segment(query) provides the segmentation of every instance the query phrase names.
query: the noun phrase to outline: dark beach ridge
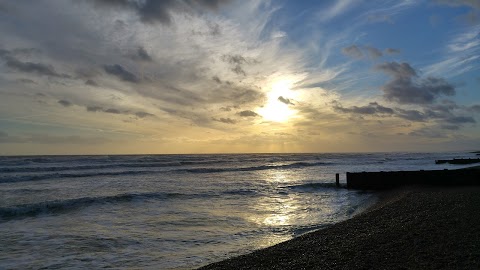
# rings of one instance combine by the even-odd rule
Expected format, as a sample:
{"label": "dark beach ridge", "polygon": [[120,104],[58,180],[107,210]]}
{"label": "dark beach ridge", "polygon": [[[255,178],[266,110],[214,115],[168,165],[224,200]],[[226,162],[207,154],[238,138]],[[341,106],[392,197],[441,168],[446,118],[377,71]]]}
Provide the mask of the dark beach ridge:
{"label": "dark beach ridge", "polygon": [[480,187],[476,186],[466,187],[409,187],[383,193],[381,201],[370,209],[350,219],[321,230],[315,231],[265,249],[259,250],[249,254],[232,258],[205,266],[200,269],[480,269]]}

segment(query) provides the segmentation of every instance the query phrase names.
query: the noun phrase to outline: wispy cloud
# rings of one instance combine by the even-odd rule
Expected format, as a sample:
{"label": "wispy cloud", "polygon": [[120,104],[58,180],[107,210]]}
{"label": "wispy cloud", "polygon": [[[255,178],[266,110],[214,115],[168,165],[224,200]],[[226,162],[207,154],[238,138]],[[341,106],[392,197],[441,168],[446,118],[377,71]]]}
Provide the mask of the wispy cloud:
{"label": "wispy cloud", "polygon": [[317,13],[317,18],[321,21],[323,22],[331,20],[340,15],[343,14],[352,8],[356,5],[359,4],[359,1],[351,0],[340,0],[336,1],[333,1],[332,5],[322,10]]}
{"label": "wispy cloud", "polygon": [[469,28],[452,36],[447,44],[446,44],[443,55],[440,61],[429,65],[424,68],[424,71],[428,74],[435,74],[448,77],[451,77],[471,71],[479,68],[477,64],[480,57],[480,25]]}

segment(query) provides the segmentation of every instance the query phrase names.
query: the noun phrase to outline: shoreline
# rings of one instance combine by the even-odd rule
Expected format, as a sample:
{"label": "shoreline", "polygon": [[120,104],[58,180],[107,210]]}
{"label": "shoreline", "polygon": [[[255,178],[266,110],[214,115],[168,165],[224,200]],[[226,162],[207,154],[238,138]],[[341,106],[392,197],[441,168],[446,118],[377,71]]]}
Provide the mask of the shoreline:
{"label": "shoreline", "polygon": [[326,228],[311,232],[267,248],[200,267],[199,269],[337,269],[380,268],[386,269],[403,267],[407,268],[450,269],[455,268],[480,269],[480,212],[477,208],[480,204],[480,187],[410,187],[381,192],[376,203],[352,218],[332,225]]}

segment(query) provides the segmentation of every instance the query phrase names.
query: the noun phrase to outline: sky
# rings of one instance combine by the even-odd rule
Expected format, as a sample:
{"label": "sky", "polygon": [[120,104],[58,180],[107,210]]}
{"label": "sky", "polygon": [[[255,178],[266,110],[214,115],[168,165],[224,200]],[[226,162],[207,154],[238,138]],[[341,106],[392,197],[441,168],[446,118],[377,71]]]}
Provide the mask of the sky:
{"label": "sky", "polygon": [[134,154],[328,152],[449,151],[480,150],[480,0],[327,0],[323,1],[263,0],[0,0],[0,155],[53,154]]}

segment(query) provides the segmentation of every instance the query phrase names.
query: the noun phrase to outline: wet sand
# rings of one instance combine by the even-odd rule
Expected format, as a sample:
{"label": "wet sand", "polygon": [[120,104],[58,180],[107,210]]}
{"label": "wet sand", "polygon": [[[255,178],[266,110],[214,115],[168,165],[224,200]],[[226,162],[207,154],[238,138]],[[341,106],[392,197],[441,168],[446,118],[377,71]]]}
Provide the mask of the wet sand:
{"label": "wet sand", "polygon": [[248,254],[205,266],[200,269],[480,269],[480,187],[467,187],[439,188],[426,187],[422,188],[411,188],[383,193],[382,201],[367,211],[353,218],[324,229],[309,233],[280,244]]}

